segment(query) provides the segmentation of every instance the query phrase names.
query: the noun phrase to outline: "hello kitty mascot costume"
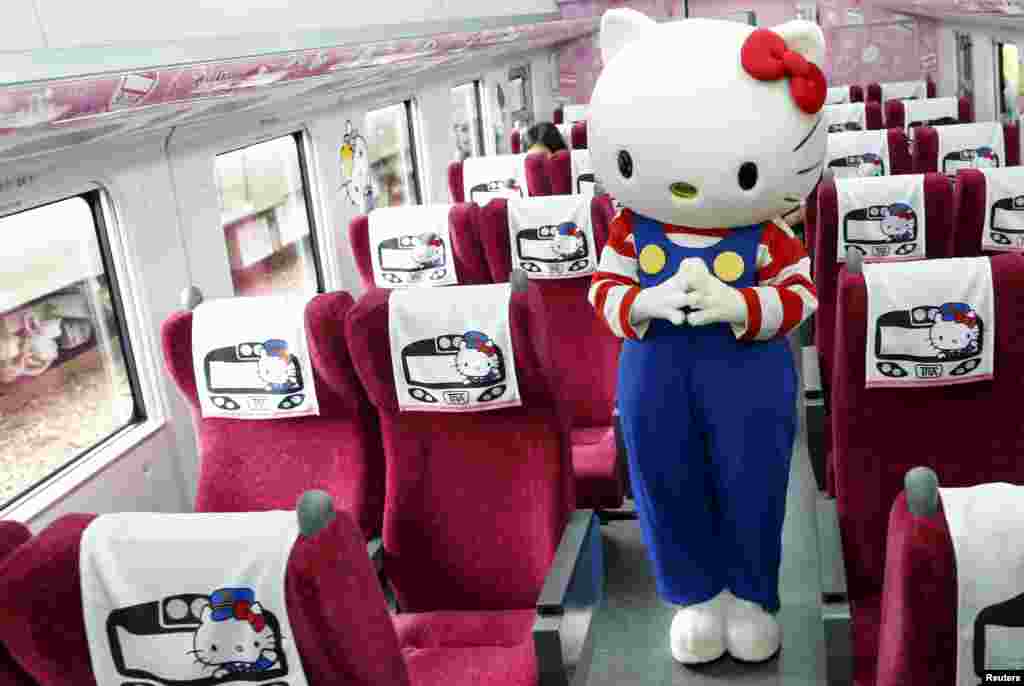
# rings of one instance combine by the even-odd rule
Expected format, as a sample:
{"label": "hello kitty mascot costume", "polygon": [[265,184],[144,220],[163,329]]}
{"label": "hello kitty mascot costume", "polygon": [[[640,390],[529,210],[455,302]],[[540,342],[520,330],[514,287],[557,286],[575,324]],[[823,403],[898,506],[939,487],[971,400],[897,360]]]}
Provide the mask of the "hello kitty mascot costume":
{"label": "hello kitty mascot costume", "polygon": [[774,657],[780,646],[778,579],[787,481],[797,422],[797,374],[785,336],[816,310],[817,302],[804,247],[778,215],[807,197],[822,173],[827,131],[821,112],[828,88],[819,65],[825,52],[823,33],[815,24],[794,20],[768,31],[726,21],[696,19],[658,24],[634,10],[616,9],[605,13],[600,30],[604,67],[591,98],[588,139],[596,177],[624,208],[614,221],[589,293],[591,304],[613,332],[626,339],[621,356],[617,397],[641,527],[663,599],[679,607],[670,629],[672,657],[685,664],[709,663],[727,653],[742,661],[758,662]]}

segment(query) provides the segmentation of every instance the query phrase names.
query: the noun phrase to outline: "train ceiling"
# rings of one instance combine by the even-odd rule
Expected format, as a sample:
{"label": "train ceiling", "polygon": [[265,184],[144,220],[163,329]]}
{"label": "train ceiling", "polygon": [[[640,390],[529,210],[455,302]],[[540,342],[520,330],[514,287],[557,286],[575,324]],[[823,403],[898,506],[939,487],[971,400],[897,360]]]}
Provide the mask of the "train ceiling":
{"label": "train ceiling", "polygon": [[188,124],[298,96],[309,98],[338,95],[350,100],[419,73],[447,69],[472,60],[484,60],[557,45],[596,32],[600,18],[594,18],[546,21],[479,30],[383,40],[246,58],[153,68],[4,87],[0,92],[0,159],[12,159],[39,154],[116,135]]}

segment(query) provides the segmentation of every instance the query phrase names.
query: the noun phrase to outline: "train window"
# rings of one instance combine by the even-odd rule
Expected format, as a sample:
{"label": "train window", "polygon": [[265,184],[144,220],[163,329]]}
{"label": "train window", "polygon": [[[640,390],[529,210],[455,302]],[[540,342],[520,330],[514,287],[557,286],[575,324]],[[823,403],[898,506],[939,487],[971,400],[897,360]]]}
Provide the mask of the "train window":
{"label": "train window", "polygon": [[462,161],[470,157],[480,156],[484,154],[482,113],[480,91],[480,81],[475,81],[452,88],[454,119],[453,123],[456,141],[455,161]]}
{"label": "train window", "polygon": [[368,133],[368,143],[371,174],[372,193],[368,207],[389,207],[422,203],[416,156],[415,133],[415,109],[412,101],[408,100],[402,103],[367,112],[365,129]]}
{"label": "train window", "polygon": [[310,292],[321,290],[323,282],[318,269],[317,250],[311,218],[313,214],[308,193],[301,134],[297,133],[218,155],[216,159],[216,172],[221,208],[221,224],[227,246],[235,295],[244,296],[281,292]]}
{"label": "train window", "polygon": [[98,190],[0,218],[0,232],[4,237],[4,249],[0,256],[0,486],[0,508],[54,476],[127,427],[146,418],[125,327],[125,320],[110,255]]}

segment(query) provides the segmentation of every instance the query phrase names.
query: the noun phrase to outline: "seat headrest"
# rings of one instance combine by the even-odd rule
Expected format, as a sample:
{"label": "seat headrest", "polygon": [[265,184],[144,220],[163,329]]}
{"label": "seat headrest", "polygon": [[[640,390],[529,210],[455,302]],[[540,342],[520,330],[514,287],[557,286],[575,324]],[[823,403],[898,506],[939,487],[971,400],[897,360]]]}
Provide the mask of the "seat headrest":
{"label": "seat headrest", "polygon": [[[336,329],[327,321],[331,318],[321,312],[328,302],[332,312],[331,316],[337,316],[341,322],[354,301],[349,294],[341,292],[329,295],[338,297],[325,301],[323,294],[316,296],[306,305],[305,318],[307,339],[310,349],[311,363],[321,416],[347,416],[361,411],[366,399],[356,377],[345,378],[344,373],[337,372],[337,360],[344,358],[345,341],[343,329],[339,322]],[[198,413],[199,402],[192,357],[192,334],[193,312],[179,311],[170,315],[161,326],[161,335],[165,369],[189,405]],[[312,313],[320,313],[316,319],[317,327],[323,326],[326,330],[315,331],[311,319]],[[325,334],[330,340],[329,345],[323,342]],[[325,375],[334,375],[330,383]]]}
{"label": "seat headrest", "polygon": [[[399,408],[396,392],[389,334],[389,302],[392,292],[373,288],[349,312],[346,322],[346,336],[357,373],[374,405],[381,411],[398,412]],[[525,292],[512,291],[509,309],[509,327],[514,354],[516,373],[523,407],[557,407],[556,395],[551,390],[557,386],[545,325],[544,307],[538,287],[530,282]]]}

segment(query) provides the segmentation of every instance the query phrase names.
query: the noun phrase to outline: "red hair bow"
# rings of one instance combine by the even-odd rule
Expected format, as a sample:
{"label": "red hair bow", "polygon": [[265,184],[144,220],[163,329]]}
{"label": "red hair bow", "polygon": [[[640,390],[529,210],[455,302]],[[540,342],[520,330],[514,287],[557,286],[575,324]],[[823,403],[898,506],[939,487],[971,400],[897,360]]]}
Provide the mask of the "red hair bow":
{"label": "red hair bow", "polygon": [[237,601],[233,608],[233,613],[236,619],[244,621],[248,621],[256,632],[262,632],[265,626],[265,620],[262,614],[252,612],[250,603],[246,601]]}
{"label": "red hair bow", "polygon": [[820,68],[799,54],[788,49],[784,40],[779,34],[767,29],[756,29],[745,41],[741,50],[741,62],[744,70],[757,80],[766,81],[775,81],[786,77],[790,78],[790,91],[799,108],[810,115],[820,111],[825,102],[827,94],[827,82]]}

